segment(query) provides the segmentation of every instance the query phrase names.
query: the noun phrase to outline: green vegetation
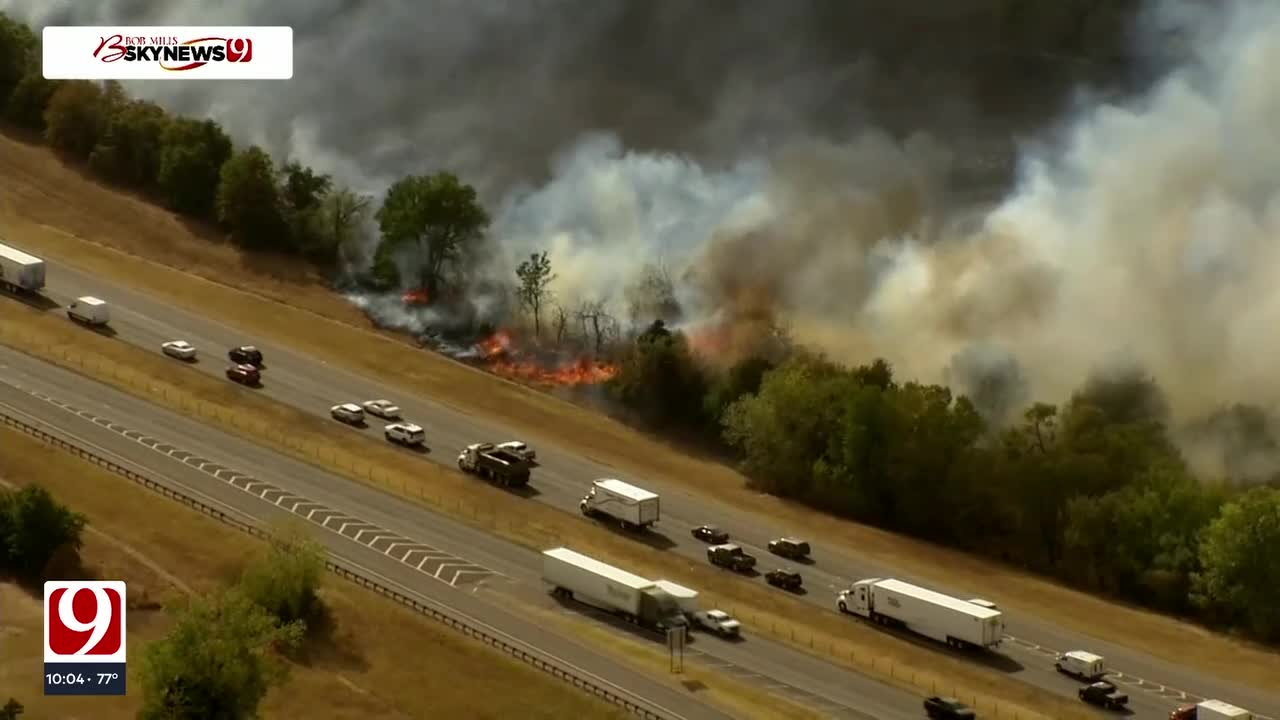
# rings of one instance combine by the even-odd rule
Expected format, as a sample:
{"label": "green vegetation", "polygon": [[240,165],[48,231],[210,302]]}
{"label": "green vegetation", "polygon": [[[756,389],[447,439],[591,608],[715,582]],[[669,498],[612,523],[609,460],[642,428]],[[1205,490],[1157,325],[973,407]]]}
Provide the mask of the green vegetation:
{"label": "green vegetation", "polygon": [[84,517],[59,504],[45,488],[38,486],[28,486],[15,491],[0,490],[0,574],[9,575],[24,583],[33,584],[47,579],[46,570],[60,552],[78,552],[81,545],[81,534],[86,522]]}

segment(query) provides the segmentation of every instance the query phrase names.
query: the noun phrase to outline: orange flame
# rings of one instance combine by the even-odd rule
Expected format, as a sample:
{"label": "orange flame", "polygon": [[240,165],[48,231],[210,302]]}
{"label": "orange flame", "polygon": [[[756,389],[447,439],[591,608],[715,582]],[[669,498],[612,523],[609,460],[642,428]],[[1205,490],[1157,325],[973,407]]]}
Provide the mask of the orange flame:
{"label": "orange flame", "polygon": [[418,288],[406,291],[402,295],[402,302],[406,305],[427,305],[431,304],[431,299],[427,290],[423,288]]}
{"label": "orange flame", "polygon": [[619,370],[616,366],[584,357],[550,366],[529,360],[513,358],[515,343],[511,333],[506,330],[500,330],[477,344],[487,362],[487,369],[500,376],[534,384],[571,386],[602,383],[614,377]]}

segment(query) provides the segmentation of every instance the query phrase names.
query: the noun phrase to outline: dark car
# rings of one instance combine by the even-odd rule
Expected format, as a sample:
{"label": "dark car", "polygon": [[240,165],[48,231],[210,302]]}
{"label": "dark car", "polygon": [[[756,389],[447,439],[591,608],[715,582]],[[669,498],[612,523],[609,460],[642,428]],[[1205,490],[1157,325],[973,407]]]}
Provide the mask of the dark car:
{"label": "dark car", "polygon": [[808,542],[799,539],[788,537],[784,537],[770,541],[768,545],[768,549],[771,553],[794,560],[801,560],[807,558],[810,554],[810,547]]}
{"label": "dark car", "polygon": [[255,386],[260,382],[260,374],[257,368],[248,364],[238,364],[227,368],[226,373],[227,378],[235,382],[246,385]]}
{"label": "dark car", "polygon": [[231,361],[239,365],[251,365],[258,368],[262,367],[263,363],[263,356],[260,350],[251,345],[244,345],[229,350],[228,356]]}
{"label": "dark car", "polygon": [[1127,704],[1129,699],[1127,694],[1118,692],[1116,686],[1110,682],[1099,681],[1079,689],[1078,695],[1081,700],[1090,704],[1096,705],[1113,710],[1123,709]]}
{"label": "dark car", "polygon": [[955,698],[934,696],[925,700],[923,705],[928,717],[934,720],[949,720],[954,719],[973,720],[976,716],[974,711]]}
{"label": "dark car", "polygon": [[716,526],[705,525],[694,528],[692,531],[693,538],[716,545],[728,543],[729,539],[729,534]]}
{"label": "dark car", "polygon": [[765,574],[766,581],[773,586],[792,591],[799,590],[802,585],[802,578],[800,574],[796,572],[783,569],[775,569]]}

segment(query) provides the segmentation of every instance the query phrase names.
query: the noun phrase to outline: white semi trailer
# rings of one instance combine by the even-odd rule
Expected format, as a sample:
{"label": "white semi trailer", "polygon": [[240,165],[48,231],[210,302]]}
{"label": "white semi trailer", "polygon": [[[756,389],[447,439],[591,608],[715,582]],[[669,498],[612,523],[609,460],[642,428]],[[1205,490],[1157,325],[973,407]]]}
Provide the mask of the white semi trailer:
{"label": "white semi trailer", "polygon": [[858,581],[837,596],[837,606],[841,612],[854,614],[885,626],[902,628],[957,648],[993,648],[1001,642],[1003,634],[1003,621],[1001,612],[898,580],[873,578]]}
{"label": "white semi trailer", "polygon": [[698,599],[699,595],[697,591],[667,580],[661,579],[653,582],[656,586],[671,596],[687,617],[692,617],[699,609]]}
{"label": "white semi trailer", "polygon": [[0,244],[0,287],[16,292],[34,293],[44,289],[46,269],[44,260],[7,245]]}
{"label": "white semi trailer", "polygon": [[589,517],[609,517],[628,529],[637,529],[649,527],[658,521],[660,516],[660,497],[656,494],[617,479],[600,479],[593,482],[588,494],[583,497],[580,503],[580,512]]}
{"label": "white semi trailer", "polygon": [[687,620],[677,600],[652,581],[633,574],[564,547],[543,551],[543,580],[553,586],[552,594],[568,599],[574,599],[621,616],[631,622],[660,631],[687,627]]}

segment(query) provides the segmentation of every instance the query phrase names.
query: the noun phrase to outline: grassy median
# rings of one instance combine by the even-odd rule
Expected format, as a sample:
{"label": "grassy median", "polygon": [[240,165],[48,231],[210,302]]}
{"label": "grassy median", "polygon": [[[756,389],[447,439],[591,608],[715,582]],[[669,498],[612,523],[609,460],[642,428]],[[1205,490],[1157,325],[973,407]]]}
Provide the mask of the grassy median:
{"label": "grassy median", "polygon": [[[1198,671],[1268,690],[1280,674],[1280,657],[1275,652],[1209,632],[1193,624],[1100,599],[987,560],[823,515],[807,508],[747,490],[741,476],[718,463],[701,461],[591,412],[409,346],[402,337],[372,329],[363,315],[292,260],[251,256],[206,235],[150,203],[93,183],[77,170],[63,166],[48,150],[0,136],[0,223],[6,237],[22,247],[146,292],[185,308],[373,378],[500,421],[532,441],[542,438],[616,467],[638,479],[658,477],[804,531],[814,537],[857,549],[863,556],[942,583],[969,588],[999,587],[998,602],[1089,635],[1108,637],[1158,657],[1175,658]],[[362,353],[346,352],[349,347],[365,347]]]}
{"label": "grassy median", "polygon": [[740,615],[754,632],[767,635],[919,693],[942,691],[967,698],[979,707],[1003,717],[1034,717],[1036,712],[1058,718],[1076,717],[1081,711],[1076,703],[991,671],[896,638],[826,611],[820,611],[776,590],[735,578],[708,566],[653,549],[570,514],[523,499],[339,425],[266,398],[250,390],[198,372],[173,360],[79,328],[63,319],[13,302],[5,323],[0,324],[0,342],[295,457],[330,468],[351,479],[377,486],[536,550],[562,544],[581,548],[651,577],[666,577],[703,590],[710,601]]}

